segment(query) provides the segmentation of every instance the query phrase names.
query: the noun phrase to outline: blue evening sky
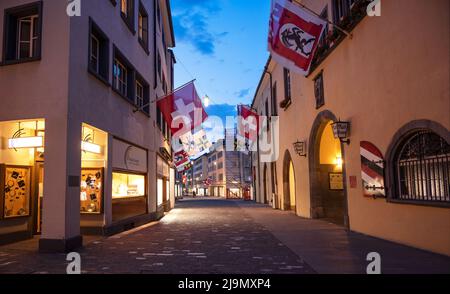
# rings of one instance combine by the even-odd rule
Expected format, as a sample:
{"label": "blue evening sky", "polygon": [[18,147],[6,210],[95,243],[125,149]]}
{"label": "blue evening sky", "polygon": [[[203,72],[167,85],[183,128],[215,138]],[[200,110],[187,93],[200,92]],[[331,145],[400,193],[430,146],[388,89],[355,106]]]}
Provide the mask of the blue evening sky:
{"label": "blue evening sky", "polygon": [[[226,115],[235,115],[236,105],[241,103],[250,104],[252,100],[268,56],[267,45],[268,22],[270,13],[270,0],[171,0],[176,43],[175,53],[177,60],[175,70],[175,87],[182,85],[195,78],[198,92],[202,98],[206,93],[210,98],[213,105],[207,109],[208,114],[224,117]],[[217,131],[207,131],[211,141],[217,140],[220,135]]]}

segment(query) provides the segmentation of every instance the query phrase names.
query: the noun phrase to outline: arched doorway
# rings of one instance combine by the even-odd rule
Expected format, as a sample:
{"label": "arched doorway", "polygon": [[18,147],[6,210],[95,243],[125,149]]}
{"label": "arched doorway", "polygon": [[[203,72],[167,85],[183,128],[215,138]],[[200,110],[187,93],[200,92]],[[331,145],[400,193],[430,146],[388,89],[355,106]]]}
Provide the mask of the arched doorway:
{"label": "arched doorway", "polygon": [[312,218],[321,219],[340,225],[348,226],[348,214],[347,197],[345,181],[345,164],[342,144],[339,140],[334,138],[331,124],[338,120],[330,111],[324,111],[318,115],[313,125],[310,138],[309,155],[310,182],[311,212]]}
{"label": "arched doorway", "polygon": [[296,199],[295,178],[295,174],[294,167],[291,156],[288,150],[286,150],[283,163],[283,206],[284,210],[289,210],[296,211]]}

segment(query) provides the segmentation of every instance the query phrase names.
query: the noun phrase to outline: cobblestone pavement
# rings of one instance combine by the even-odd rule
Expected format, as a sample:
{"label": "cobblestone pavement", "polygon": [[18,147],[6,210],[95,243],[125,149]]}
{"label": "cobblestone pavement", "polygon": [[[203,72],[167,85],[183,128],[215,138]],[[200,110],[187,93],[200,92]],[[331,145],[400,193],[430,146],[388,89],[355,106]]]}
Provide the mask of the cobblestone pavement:
{"label": "cobblestone pavement", "polygon": [[[132,273],[155,274],[222,274],[307,274],[314,273],[313,269],[298,256],[276,238],[262,225],[258,223],[234,201],[211,199],[184,200],[177,203],[177,207],[173,210],[161,221],[136,230],[108,238],[102,238],[92,241],[81,250],[82,273]],[[36,253],[37,241],[31,240],[11,245],[0,247],[0,273],[65,273],[67,263],[65,254],[40,254]]]}

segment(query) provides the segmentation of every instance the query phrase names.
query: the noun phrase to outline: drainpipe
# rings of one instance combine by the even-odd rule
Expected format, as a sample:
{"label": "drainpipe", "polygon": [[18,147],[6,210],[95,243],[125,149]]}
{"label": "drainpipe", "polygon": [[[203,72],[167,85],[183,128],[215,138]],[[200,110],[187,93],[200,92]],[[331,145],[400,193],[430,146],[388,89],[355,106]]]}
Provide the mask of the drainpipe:
{"label": "drainpipe", "polygon": [[[272,115],[277,115],[276,106],[276,101],[274,101],[273,88],[273,77],[272,73],[268,69],[269,64],[268,63],[265,67],[264,73],[269,75],[270,89],[270,97],[271,101]],[[274,186],[275,191],[272,190],[272,194],[274,198],[273,201],[272,205],[275,205],[275,208],[278,208],[277,185],[277,176],[275,171],[275,176],[274,173],[274,169],[276,172],[276,168],[275,166],[275,170],[271,164],[271,181],[273,181],[272,186],[273,188]],[[271,122],[271,116],[269,116],[268,124],[269,123]],[[271,131],[272,135],[274,135],[272,129]]]}

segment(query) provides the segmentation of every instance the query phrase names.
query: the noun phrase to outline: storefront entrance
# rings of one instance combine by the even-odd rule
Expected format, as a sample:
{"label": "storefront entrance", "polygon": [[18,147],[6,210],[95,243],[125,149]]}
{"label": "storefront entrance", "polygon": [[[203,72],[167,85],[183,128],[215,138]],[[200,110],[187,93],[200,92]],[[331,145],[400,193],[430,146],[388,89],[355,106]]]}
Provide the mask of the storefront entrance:
{"label": "storefront entrance", "polygon": [[340,225],[348,226],[347,198],[344,175],[345,173],[342,149],[342,145],[340,141],[334,137],[331,125],[336,119],[330,112],[325,112],[320,115],[314,124],[310,141],[309,159],[310,163],[310,173],[311,213],[311,217],[325,220]]}
{"label": "storefront entrance", "polygon": [[0,193],[0,244],[5,244],[29,238],[36,234],[40,234],[42,227],[44,164],[45,120],[37,119],[39,120],[29,120],[6,122],[0,122],[0,137],[2,141],[0,152]]}

